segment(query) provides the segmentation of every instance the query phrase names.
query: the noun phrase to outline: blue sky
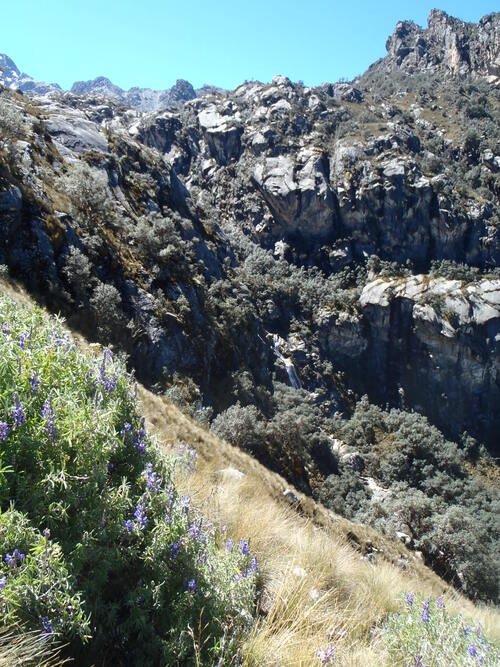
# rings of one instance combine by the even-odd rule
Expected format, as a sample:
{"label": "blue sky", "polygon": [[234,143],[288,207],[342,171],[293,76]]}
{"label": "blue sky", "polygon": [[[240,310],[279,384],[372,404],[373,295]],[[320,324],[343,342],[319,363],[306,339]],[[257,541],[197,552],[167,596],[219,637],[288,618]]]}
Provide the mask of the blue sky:
{"label": "blue sky", "polygon": [[385,41],[399,19],[410,19],[424,26],[430,9],[436,6],[464,20],[476,21],[482,16],[498,9],[498,0],[431,0],[373,0],[369,1],[341,0],[169,0],[3,0],[0,15],[0,51],[12,57],[21,70],[41,80],[55,81],[68,88],[74,81],[104,75],[125,89],[134,85],[162,88],[172,85],[177,78],[186,78],[196,86],[208,83],[231,89],[246,79],[269,81],[276,72],[313,85],[343,77],[351,78],[364,71],[368,65],[385,54]]}

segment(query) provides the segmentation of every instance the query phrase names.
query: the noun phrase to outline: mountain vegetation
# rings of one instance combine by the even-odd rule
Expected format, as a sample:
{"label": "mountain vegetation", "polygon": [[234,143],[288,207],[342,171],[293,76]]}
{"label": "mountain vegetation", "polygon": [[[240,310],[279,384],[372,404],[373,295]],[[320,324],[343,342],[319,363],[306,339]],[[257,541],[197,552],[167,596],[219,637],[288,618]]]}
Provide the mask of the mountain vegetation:
{"label": "mountain vegetation", "polygon": [[[498,603],[500,597],[498,435],[500,424],[500,95],[498,61],[500,13],[470,25],[434,9],[425,28],[401,21],[387,43],[387,55],[355,80],[308,88],[277,75],[269,85],[250,80],[231,92],[207,87],[198,95],[183,81],[172,91],[119,90],[103,77],[65,90],[23,76],[6,55],[0,63],[0,274],[22,286],[50,311],[65,315],[70,330],[105,348],[97,358],[85,342],[75,346],[62,327],[42,313],[3,298],[0,378],[1,502],[5,620],[13,628],[25,623],[44,646],[47,634],[57,636],[79,660],[129,660],[139,664],[329,664],[343,656],[344,664],[383,664],[447,664],[435,638],[448,631],[456,638],[456,664],[474,664],[483,631],[468,645],[460,633],[468,624],[426,600],[446,590],[453,600]],[[192,449],[164,448],[149,435],[132,387],[136,379],[158,413],[176,407],[213,433],[213,447],[231,457],[218,438],[243,451],[238,462],[280,480],[281,503],[270,510],[277,533],[299,525],[309,566],[292,561],[284,579],[275,553],[262,546],[273,531],[258,536],[238,508],[222,523],[204,487],[217,470],[191,471]],[[435,621],[395,640],[403,608],[412,629],[417,609],[398,599],[411,558],[418,560],[418,583],[436,573],[418,606],[427,605]],[[300,522],[306,506],[322,531],[334,515],[345,529],[337,545]],[[345,581],[355,548],[366,561],[357,575],[367,584],[357,598]],[[400,582],[379,606],[374,597],[388,577]],[[379,582],[367,581],[379,557],[391,565]],[[312,571],[322,587],[309,609]],[[374,610],[358,620],[365,593]],[[247,503],[260,501],[257,483],[247,491]],[[183,490],[191,485],[199,502],[189,506]],[[287,630],[304,649],[285,648]],[[376,531],[360,541],[355,525]],[[301,549],[275,536],[281,549]],[[331,630],[332,613],[343,619]],[[331,556],[338,547],[346,562]]]}

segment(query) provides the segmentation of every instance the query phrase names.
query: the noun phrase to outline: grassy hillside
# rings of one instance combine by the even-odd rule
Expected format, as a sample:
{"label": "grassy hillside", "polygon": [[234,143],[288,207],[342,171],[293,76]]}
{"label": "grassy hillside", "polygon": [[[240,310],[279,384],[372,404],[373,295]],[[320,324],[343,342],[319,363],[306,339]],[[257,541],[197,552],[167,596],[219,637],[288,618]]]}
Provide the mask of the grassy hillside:
{"label": "grassy hillside", "polygon": [[[0,553],[13,555],[15,546],[5,526],[29,536],[32,543],[22,547],[25,559],[1,565],[7,584],[0,592],[4,620],[15,627],[24,622],[54,642],[71,640],[70,649],[82,665],[93,650],[95,665],[105,664],[128,643],[128,664],[360,665],[455,664],[476,664],[475,650],[491,666],[498,657],[493,647],[487,653],[483,642],[499,640],[500,617],[496,609],[467,601],[429,570],[415,554],[364,526],[342,519],[292,488],[245,453],[221,441],[189,419],[164,398],[138,387],[139,406],[133,396],[133,387],[118,361],[110,360],[103,370],[102,354],[77,336],[75,345],[60,325],[31,304],[29,298],[15,287],[3,284],[0,305],[3,322],[10,321],[10,331],[2,337],[1,395],[9,437],[2,441],[2,503]],[[172,530],[172,522],[164,524],[164,510],[136,513],[141,503],[151,499],[150,480],[173,480],[165,471],[175,452],[194,460],[188,447],[196,449],[197,466],[176,466],[175,483],[166,484],[179,509],[176,541],[171,536],[158,548],[156,537]],[[142,607],[144,592],[132,599],[135,586],[155,578],[167,581],[169,596],[147,610],[155,635],[170,636],[172,629],[187,641],[181,644],[163,643],[164,658],[155,657],[145,639],[150,628],[130,624]],[[116,420],[123,422],[125,407],[132,427],[156,434],[161,447],[148,439],[146,461],[135,445],[127,449],[126,437],[121,444],[122,460],[114,450],[116,434],[108,438]],[[32,600],[34,587],[41,582],[37,544],[57,552],[48,567],[53,580],[45,591],[55,591],[50,608]],[[209,578],[188,543],[193,524],[203,528],[211,544],[208,554],[214,568]],[[178,540],[183,547],[185,568],[191,568],[198,589],[189,593],[189,580],[176,580],[170,564],[171,548]],[[106,618],[113,609],[115,623],[127,616],[120,648]],[[87,476],[96,475],[93,501],[78,488],[85,468]],[[186,496],[191,497],[191,522],[186,521],[182,508]],[[121,481],[114,485],[110,458],[120,469]],[[259,564],[255,590],[247,572]],[[63,342],[47,354],[47,337]],[[114,551],[106,569],[102,568],[104,550]],[[54,419],[42,407],[52,396]],[[467,625],[475,629],[479,621],[484,631],[469,637]],[[98,479],[101,463],[107,469],[100,486]],[[247,543],[256,562],[246,562]],[[433,601],[444,595],[444,611]],[[411,606],[404,599],[409,592],[416,596]],[[453,654],[443,656],[443,647],[448,643]],[[159,571],[143,569],[151,566],[151,554]],[[128,503],[119,493],[127,486]],[[80,640],[89,634],[94,637],[85,645]],[[79,396],[73,392],[77,387],[87,387]],[[211,590],[218,604],[209,603]],[[50,534],[43,532],[50,519]]]}

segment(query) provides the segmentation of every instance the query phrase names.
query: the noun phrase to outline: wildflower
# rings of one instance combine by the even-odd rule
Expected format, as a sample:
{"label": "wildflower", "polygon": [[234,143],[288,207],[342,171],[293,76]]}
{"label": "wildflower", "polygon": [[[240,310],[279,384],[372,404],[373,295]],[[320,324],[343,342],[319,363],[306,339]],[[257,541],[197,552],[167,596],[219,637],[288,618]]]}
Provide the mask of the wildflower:
{"label": "wildflower", "polygon": [[177,540],[170,545],[169,550],[169,558],[170,560],[174,560],[178,555],[180,550],[180,542],[181,541]]}
{"label": "wildflower", "polygon": [[146,465],[147,488],[152,491],[158,491],[160,487],[160,480],[157,474],[153,471],[151,462]]}
{"label": "wildflower", "polygon": [[0,577],[0,589],[5,589],[6,585],[6,577],[4,576],[2,577]]}
{"label": "wildflower", "polygon": [[13,417],[14,423],[16,427],[22,426],[26,421],[26,417],[23,405],[19,398],[17,392],[14,396],[15,406],[13,413]]}
{"label": "wildflower", "polygon": [[50,539],[50,530],[49,528],[45,528],[42,533],[43,537],[47,540]]}
{"label": "wildflower", "polygon": [[414,600],[414,595],[410,592],[408,593],[407,594],[405,600],[407,605],[411,608],[413,606]]}
{"label": "wildflower", "polygon": [[53,627],[51,622],[47,616],[41,618],[41,624],[42,630],[44,634],[51,634],[53,631]]}
{"label": "wildflower", "polygon": [[136,521],[136,523],[140,529],[144,529],[147,524],[146,509],[144,502],[140,502],[137,506],[134,513],[134,517]]}
{"label": "wildflower", "polygon": [[29,379],[29,382],[31,387],[31,391],[32,393],[36,393],[40,385],[40,381],[37,376],[36,372],[34,372]]}
{"label": "wildflower", "polygon": [[7,322],[3,322],[1,330],[2,334],[6,335],[9,331],[9,327]]}
{"label": "wildflower", "polygon": [[323,649],[320,649],[316,654],[318,659],[322,665],[328,665],[333,661],[334,657],[335,649],[335,645],[333,644]]}
{"label": "wildflower", "polygon": [[7,553],[4,560],[9,566],[14,567],[17,565],[22,563],[25,559],[25,555],[16,548],[12,554]]}
{"label": "wildflower", "polygon": [[24,561],[25,559],[25,555],[19,551],[20,550],[16,548],[12,554],[16,561],[17,561],[20,563]]}
{"label": "wildflower", "polygon": [[56,348],[60,348],[68,344],[69,344],[69,337],[67,333],[61,335],[57,333],[53,333],[55,334],[49,334],[48,338]]}
{"label": "wildflower", "polygon": [[241,554],[246,556],[249,555],[250,551],[249,546],[243,539],[240,539],[238,543],[238,548]]}
{"label": "wildflower", "polygon": [[187,592],[188,590],[191,594],[192,593],[196,592],[197,585],[196,584],[196,580],[194,579],[190,579],[187,583]]}
{"label": "wildflower", "polygon": [[234,546],[234,542],[230,537],[226,542],[225,547],[228,552],[232,552]]}
{"label": "wildflower", "polygon": [[472,630],[470,627],[471,626],[465,626],[464,629],[464,634],[467,635],[471,634]]}
{"label": "wildflower", "polygon": [[126,519],[123,524],[124,530],[131,534],[134,532],[134,524],[130,519]]}
{"label": "wildflower", "polygon": [[421,620],[423,623],[427,623],[430,619],[430,608],[429,610],[430,604],[430,600],[427,600],[424,604],[422,609],[421,616]]}
{"label": "wildflower", "polygon": [[468,648],[468,654],[472,657],[477,657],[478,655],[478,653],[476,645],[473,643],[471,643]]}
{"label": "wildflower", "polygon": [[445,607],[443,596],[439,596],[437,599],[436,604],[437,607],[441,609]]}
{"label": "wildflower", "polygon": [[131,431],[132,427],[130,423],[126,422],[125,423],[120,431],[120,436],[123,438]]}
{"label": "wildflower", "polygon": [[188,445],[181,444],[178,446],[177,453],[179,458],[183,459],[183,461],[189,471],[194,471],[196,464],[197,454],[196,450]]}
{"label": "wildflower", "polygon": [[26,332],[24,332],[20,335],[18,344],[21,349],[24,350],[28,348],[29,344],[29,334]]}
{"label": "wildflower", "polygon": [[144,424],[144,417],[141,423],[141,427],[137,433],[134,444],[136,448],[141,456],[145,456],[146,452],[146,432]]}
{"label": "wildflower", "polygon": [[0,424],[0,441],[3,441],[7,439],[10,433],[10,428],[7,422],[1,421]]}
{"label": "wildflower", "polygon": [[189,528],[188,533],[191,538],[197,540],[200,535],[201,528],[201,524],[198,524],[192,523]]}
{"label": "wildflower", "polygon": [[189,496],[181,496],[179,501],[182,509],[183,509],[188,513],[189,513],[191,502],[191,500]]}
{"label": "wildflower", "polygon": [[256,557],[252,557],[249,570],[250,572],[250,574],[257,574],[258,570],[258,566]]}
{"label": "wildflower", "polygon": [[54,420],[54,414],[51,397],[49,397],[44,403],[42,410],[42,416],[46,422],[45,430],[50,439],[54,440],[56,436],[56,430]]}

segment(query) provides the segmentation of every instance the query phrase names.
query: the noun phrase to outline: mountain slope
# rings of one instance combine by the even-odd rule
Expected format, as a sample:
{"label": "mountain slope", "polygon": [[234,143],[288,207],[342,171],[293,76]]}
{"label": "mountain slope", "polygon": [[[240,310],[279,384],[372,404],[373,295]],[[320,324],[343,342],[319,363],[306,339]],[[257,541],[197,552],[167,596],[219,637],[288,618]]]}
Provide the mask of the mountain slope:
{"label": "mountain slope", "polygon": [[498,579],[496,512],[498,497],[494,460],[500,411],[499,356],[500,335],[499,88],[482,78],[495,67],[497,14],[471,25],[446,19],[471,54],[469,74],[449,71],[434,13],[427,33],[420,31],[428,53],[420,69],[410,72],[390,54],[356,81],[306,88],[278,75],[269,85],[249,81],[231,92],[215,91],[162,113],[142,113],[102,96],[67,93],[33,98],[7,90],[1,93],[0,213],[1,217],[0,261],[52,308],[65,311],[72,325],[125,351],[140,381],[171,399],[304,492],[349,517],[375,525],[419,550],[436,571],[473,597],[496,598]]}
{"label": "mountain slope", "polygon": [[[347,665],[384,665],[395,664],[387,654],[379,631],[387,613],[401,608],[401,597],[409,590],[435,596],[444,593],[447,607],[454,614],[460,612],[471,625],[481,621],[488,636],[495,639],[499,625],[496,611],[473,604],[456,593],[423,565],[422,561],[404,547],[367,528],[342,519],[286,485],[284,480],[257,463],[255,459],[219,440],[184,415],[167,400],[139,386],[139,396],[148,421],[148,432],[151,428],[169,449],[185,443],[195,447],[198,454],[196,471],[179,480],[181,492],[190,494],[196,507],[207,522],[235,537],[250,537],[251,551],[257,555],[261,574],[259,621],[241,648],[241,657],[244,665],[318,665],[317,652],[334,639],[336,659]],[[14,299],[21,308],[33,308],[32,298],[14,284],[1,282],[1,293]],[[88,354],[93,354],[87,342],[76,333],[78,348]]]}

